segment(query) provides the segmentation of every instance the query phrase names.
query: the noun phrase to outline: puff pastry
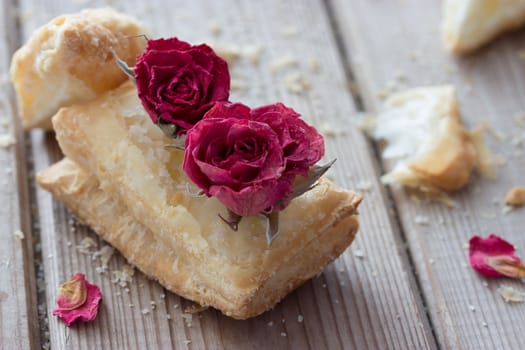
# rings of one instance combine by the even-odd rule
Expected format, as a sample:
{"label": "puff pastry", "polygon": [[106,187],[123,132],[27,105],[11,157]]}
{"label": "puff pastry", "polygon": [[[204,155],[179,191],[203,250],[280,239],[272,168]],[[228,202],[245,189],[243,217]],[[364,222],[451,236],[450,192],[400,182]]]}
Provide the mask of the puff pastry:
{"label": "puff pastry", "polygon": [[392,170],[383,177],[383,182],[388,183],[398,183],[430,193],[436,193],[458,190],[467,184],[474,168],[481,165],[478,149],[483,143],[481,139],[473,142],[471,133],[467,132],[462,125],[453,86],[435,86],[418,88],[395,94],[388,98],[383,112],[379,114],[371,134],[376,139],[388,142],[383,152],[383,158],[397,161]]}
{"label": "puff pastry", "polygon": [[128,64],[133,65],[136,56],[142,52],[146,41],[140,38],[129,38],[148,32],[143,26],[130,17],[119,13],[109,8],[83,10],[79,13],[59,16],[34,32],[28,42],[14,54],[10,70],[11,76],[17,96],[19,114],[25,128],[41,127],[51,128],[50,118],[60,107],[91,100],[103,93],[117,87],[127,79],[114,62],[110,49],[111,47]]}
{"label": "puff pastry", "polygon": [[525,22],[525,0],[445,0],[443,7],[442,33],[445,46],[448,50],[457,53],[464,53],[472,51],[488,42],[501,33],[521,27]]}
{"label": "puff pastry", "polygon": [[61,109],[52,120],[61,149],[73,162],[66,160],[40,173],[37,178],[39,183],[58,197],[104,238],[119,249],[125,257],[150,276],[157,279],[169,289],[201,304],[216,307],[229,316],[242,319],[257,315],[270,308],[290,291],[323,269],[325,265],[340,255],[352,241],[358,229],[357,208],[362,198],[353,192],[341,190],[328,180],[322,180],[316,188],[294,200],[281,214],[281,234],[271,247],[267,247],[264,221],[255,216],[242,219],[238,231],[234,232],[217,217],[217,212],[225,215],[223,207],[214,198],[196,198],[190,195],[185,187],[188,181],[181,169],[182,152],[164,149],[171,142],[149,119],[142,107],[132,83],[125,83],[121,87],[90,103]]}

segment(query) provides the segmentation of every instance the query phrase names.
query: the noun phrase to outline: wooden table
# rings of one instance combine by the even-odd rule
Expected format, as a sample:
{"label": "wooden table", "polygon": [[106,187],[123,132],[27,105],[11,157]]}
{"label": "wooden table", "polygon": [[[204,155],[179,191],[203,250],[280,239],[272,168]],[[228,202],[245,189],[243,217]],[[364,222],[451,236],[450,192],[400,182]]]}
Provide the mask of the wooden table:
{"label": "wooden table", "polygon": [[[503,284],[525,291],[525,285],[520,281],[484,279],[469,267],[465,245],[472,234],[498,233],[516,246],[520,255],[525,258],[525,208],[502,214],[502,198],[513,185],[524,185],[525,161],[523,145],[516,144],[525,131],[516,116],[525,111],[525,63],[516,52],[525,47],[525,31],[509,34],[469,57],[455,58],[443,51],[439,37],[440,1],[431,0],[364,0],[256,1],[70,0],[17,0],[1,2],[0,26],[3,38],[0,42],[0,117],[7,122],[2,131],[16,135],[17,144],[0,151],[2,185],[0,192],[0,349],[52,348],[57,349],[309,349],[525,349],[525,304],[506,304],[496,290]],[[98,274],[91,256],[79,253],[75,247],[87,236],[95,239],[99,248],[105,244],[87,228],[78,224],[64,206],[34,184],[33,173],[62,158],[53,134],[37,130],[25,132],[21,129],[7,72],[13,51],[26,41],[32,31],[58,14],[106,4],[133,15],[148,24],[157,36],[176,36],[192,42],[206,41],[242,54],[231,64],[234,91],[231,98],[255,106],[280,100],[293,107],[326,134],[327,158],[339,158],[330,176],[343,186],[363,192],[367,196],[361,207],[361,229],[355,242],[341,258],[270,311],[254,319],[243,321],[232,320],[211,309],[192,315],[184,311],[191,303],[166,291],[137,272],[127,289],[111,283],[109,272],[120,269],[126,261],[120,256],[112,257],[108,273]],[[448,83],[456,85],[464,122],[471,127],[488,120],[503,136],[488,139],[491,149],[508,159],[495,180],[476,178],[466,189],[454,195],[456,208],[411,200],[404,191],[385,189],[378,180],[383,168],[376,149],[355,126],[357,113],[378,111],[383,93],[406,87]],[[82,272],[101,287],[104,299],[97,321],[68,328],[52,315],[58,286],[76,272]],[[26,234],[22,240],[13,234],[19,228]]]}

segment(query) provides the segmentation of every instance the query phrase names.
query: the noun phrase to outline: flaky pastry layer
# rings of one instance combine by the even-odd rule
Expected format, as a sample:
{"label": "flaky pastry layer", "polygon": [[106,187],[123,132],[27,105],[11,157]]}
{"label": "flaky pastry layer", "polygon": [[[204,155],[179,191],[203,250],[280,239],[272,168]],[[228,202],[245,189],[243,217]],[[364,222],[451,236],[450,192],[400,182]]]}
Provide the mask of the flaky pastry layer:
{"label": "flaky pastry layer", "polygon": [[[59,143],[64,153],[87,173],[92,173],[98,182],[97,189],[117,202],[129,219],[147,230],[147,240],[165,248],[172,256],[152,270],[147,261],[141,264],[140,254],[155,254],[155,250],[148,249],[149,243],[132,252],[120,247],[124,255],[149,275],[161,281],[167,288],[204,305],[211,305],[236,318],[247,318],[258,314],[271,307],[288,292],[321,270],[350,244],[357,230],[357,208],[362,198],[357,194],[340,189],[327,180],[322,180],[315,189],[294,200],[288,208],[281,213],[281,235],[268,249],[265,236],[265,222],[258,216],[242,219],[238,232],[234,232],[218,218],[217,214],[227,215],[219,202],[212,198],[196,198],[187,192],[188,180],[181,169],[182,152],[164,148],[171,142],[149,119],[140,104],[133,85],[127,83],[96,101],[63,109],[52,119]],[[87,210],[85,204],[69,205],[82,219],[96,227],[101,221],[97,214],[82,214],[82,210]],[[63,186],[56,182],[44,181],[45,175],[38,178],[41,184],[67,203],[65,193],[55,189]],[[121,226],[109,223],[113,229],[98,229],[108,233]],[[64,166],[55,169],[55,179],[64,171]],[[81,202],[80,198],[68,200]],[[109,242],[118,246],[108,237]]]}
{"label": "flaky pastry layer", "polygon": [[147,40],[135,36],[149,33],[142,25],[130,17],[119,13],[110,8],[100,8],[98,9],[87,9],[75,14],[68,14],[57,17],[35,31],[26,44],[14,54],[11,65],[11,76],[17,96],[19,114],[25,128],[41,127],[51,129],[51,118],[60,107],[91,100],[105,92],[117,87],[127,79],[115,62],[110,50],[113,49],[124,61],[133,66],[137,55],[141,53]]}

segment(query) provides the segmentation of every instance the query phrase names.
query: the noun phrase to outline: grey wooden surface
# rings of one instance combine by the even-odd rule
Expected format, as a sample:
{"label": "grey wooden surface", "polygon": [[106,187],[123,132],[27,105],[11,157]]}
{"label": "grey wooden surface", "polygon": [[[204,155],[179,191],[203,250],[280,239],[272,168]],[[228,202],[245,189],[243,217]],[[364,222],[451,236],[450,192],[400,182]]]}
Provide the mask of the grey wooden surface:
{"label": "grey wooden surface", "polygon": [[[12,50],[22,44],[36,28],[59,14],[107,4],[136,17],[151,27],[155,36],[176,36],[187,41],[212,43],[220,52],[238,52],[238,56],[231,64],[233,87],[231,99],[254,106],[280,101],[294,108],[326,134],[327,158],[339,158],[330,175],[338,184],[362,192],[366,198],[360,208],[361,227],[355,242],[337,261],[266,314],[247,321],[232,320],[211,309],[191,316],[184,311],[192,303],[167,292],[137,271],[131,284],[124,288],[111,283],[109,273],[122,268],[126,261],[116,253],[110,262],[108,273],[98,274],[96,261],[74,248],[86,237],[94,238],[98,249],[105,245],[88,228],[78,224],[64,206],[42,190],[34,187],[31,172],[44,168],[63,157],[52,134],[36,130],[24,134],[15,119],[4,131],[16,132],[18,145],[0,151],[0,162],[6,178],[0,197],[9,206],[0,206],[2,223],[0,253],[0,344],[1,349],[51,347],[55,349],[143,349],[148,348],[311,349],[523,349],[524,304],[506,305],[495,290],[502,283],[525,289],[520,282],[486,281],[469,269],[464,244],[473,233],[497,232],[515,244],[520,252],[525,246],[523,209],[502,215],[500,201],[495,206],[493,198],[502,199],[508,187],[523,183],[524,153],[510,143],[510,135],[523,133],[511,119],[524,108],[524,64],[515,53],[518,48],[525,48],[525,32],[513,33],[468,58],[455,59],[441,49],[438,28],[440,3],[432,0],[329,0],[289,1],[267,0],[258,2],[234,0],[162,1],[21,0],[2,3],[0,26],[5,32],[0,43],[0,76],[6,75]],[[378,182],[382,166],[372,145],[354,125],[358,111],[375,112],[382,107],[377,93],[389,86],[416,86],[450,82],[456,85],[464,118],[470,127],[486,118],[509,137],[503,142],[489,140],[491,147],[509,159],[496,180],[477,179],[465,190],[454,196],[459,206],[452,210],[437,204],[412,202],[402,191],[388,191]],[[101,286],[104,300],[97,321],[68,328],[52,315],[58,285],[77,271]],[[39,243],[35,261],[42,261],[45,291],[38,300],[48,320],[37,316],[33,239]],[[2,112],[9,118],[16,116],[10,84],[1,83]],[[296,90],[286,81],[304,80],[310,88]],[[424,227],[413,222],[416,215],[428,217],[431,223]],[[21,241],[12,234],[21,227],[27,237]],[[289,65],[278,64],[288,58]]]}

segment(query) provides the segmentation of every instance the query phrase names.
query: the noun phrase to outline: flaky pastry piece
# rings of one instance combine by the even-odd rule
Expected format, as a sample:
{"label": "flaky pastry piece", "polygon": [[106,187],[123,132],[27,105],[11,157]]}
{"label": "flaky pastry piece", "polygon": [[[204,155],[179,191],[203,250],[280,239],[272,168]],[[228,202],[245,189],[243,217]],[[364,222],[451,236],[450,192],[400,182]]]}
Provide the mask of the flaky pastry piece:
{"label": "flaky pastry piece", "polygon": [[456,53],[465,53],[470,52],[485,44],[503,32],[512,30],[520,27],[525,24],[525,0],[445,0],[443,4],[442,37],[446,48],[450,51]]}
{"label": "flaky pastry piece", "polygon": [[125,61],[130,65],[134,65],[136,56],[141,53],[147,41],[133,36],[149,33],[143,26],[131,17],[121,14],[110,8],[100,8],[98,9],[87,9],[75,14],[68,14],[57,17],[35,31],[27,43],[14,54],[10,70],[11,76],[17,96],[19,114],[25,128],[43,127],[47,129],[51,128],[51,118],[60,107],[91,100],[103,93],[117,87],[127,79],[126,75],[118,68],[111,53],[110,47]]}
{"label": "flaky pastry piece", "polygon": [[[266,241],[264,220],[257,216],[244,218],[235,233],[216,214],[227,215],[223,206],[215,198],[195,198],[187,189],[188,180],[181,168],[182,152],[164,148],[172,142],[151,121],[142,107],[132,83],[126,83],[121,87],[90,103],[61,109],[52,120],[60,146],[67,157],[83,167],[82,171],[75,167],[74,176],[66,176],[73,166],[57,165],[37,176],[39,183],[53,193],[112,244],[122,251],[123,255],[150,276],[159,280],[169,289],[200,304],[214,306],[227,315],[242,319],[257,315],[270,308],[289,292],[323,269],[325,265],[340,255],[352,241],[358,229],[357,210],[362,196],[338,188],[328,180],[322,180],[316,188],[294,200],[281,214],[280,226],[281,234],[269,248]],[[68,184],[78,182],[81,174],[88,173],[87,178],[97,179],[88,192],[69,189]],[[122,222],[137,225],[142,233],[126,235],[119,244],[115,237],[121,237],[130,227],[122,228]],[[113,209],[98,209],[101,199],[93,200],[94,196],[103,196]]]}
{"label": "flaky pastry piece", "polygon": [[417,88],[394,94],[385,101],[384,110],[378,115],[370,132],[371,136],[378,140],[383,140],[387,143],[382,155],[386,160],[394,160],[395,164],[390,172],[384,175],[382,181],[388,184],[399,183],[404,186],[417,189],[432,195],[441,196],[445,192],[458,190],[467,184],[475,168],[484,173],[492,172],[491,161],[491,154],[484,144],[481,130],[469,132],[463,128],[453,86],[441,86]]}

